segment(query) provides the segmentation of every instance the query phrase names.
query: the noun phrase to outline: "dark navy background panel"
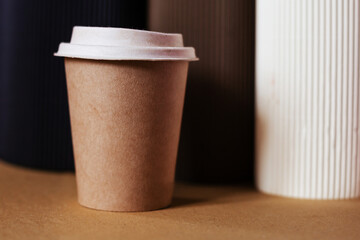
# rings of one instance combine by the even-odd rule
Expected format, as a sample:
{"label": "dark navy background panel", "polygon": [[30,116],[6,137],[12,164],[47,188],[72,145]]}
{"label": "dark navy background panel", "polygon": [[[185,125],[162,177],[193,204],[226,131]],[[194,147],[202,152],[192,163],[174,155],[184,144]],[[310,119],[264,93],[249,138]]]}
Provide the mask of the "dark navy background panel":
{"label": "dark navy background panel", "polygon": [[59,1],[39,0],[0,0],[0,157],[6,161],[25,166],[44,169],[63,170],[73,169],[73,158],[65,78],[63,59],[52,56],[60,42],[65,42],[70,40],[73,25],[124,27],[139,29],[146,29],[146,1],[100,0],[63,0]]}

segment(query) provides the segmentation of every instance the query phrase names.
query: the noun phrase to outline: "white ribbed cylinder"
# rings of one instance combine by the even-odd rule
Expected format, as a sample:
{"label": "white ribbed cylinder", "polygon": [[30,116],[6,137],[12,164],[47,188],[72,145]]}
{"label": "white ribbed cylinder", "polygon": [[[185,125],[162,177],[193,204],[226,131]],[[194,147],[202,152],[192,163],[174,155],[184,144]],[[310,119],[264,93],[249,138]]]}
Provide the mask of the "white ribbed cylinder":
{"label": "white ribbed cylinder", "polygon": [[257,0],[256,94],[256,159],[257,185],[260,190],[267,193],[291,197],[314,199],[336,199],[360,197],[359,117],[359,69],[360,55],[359,18],[360,8],[359,0]]}

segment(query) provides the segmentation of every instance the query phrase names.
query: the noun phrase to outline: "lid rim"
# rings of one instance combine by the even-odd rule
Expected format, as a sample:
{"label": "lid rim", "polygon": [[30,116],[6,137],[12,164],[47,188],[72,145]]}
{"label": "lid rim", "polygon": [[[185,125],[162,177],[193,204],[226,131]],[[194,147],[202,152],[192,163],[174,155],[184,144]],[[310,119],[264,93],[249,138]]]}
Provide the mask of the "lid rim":
{"label": "lid rim", "polygon": [[195,49],[191,47],[132,47],[110,46],[79,45],[72,44],[68,43],[61,43],[59,46],[58,52],[54,53],[55,56],[61,57],[82,58],[86,59],[103,60],[170,60],[197,61],[198,59],[195,54]]}
{"label": "lid rim", "polygon": [[56,53],[54,53],[54,56],[59,57],[70,58],[75,59],[73,58],[80,59],[95,60],[114,61],[186,61],[190,62],[195,61],[199,61],[199,58],[109,58],[93,56],[88,55],[90,56],[83,55],[85,56],[76,55],[78,56],[64,55],[60,55]]}

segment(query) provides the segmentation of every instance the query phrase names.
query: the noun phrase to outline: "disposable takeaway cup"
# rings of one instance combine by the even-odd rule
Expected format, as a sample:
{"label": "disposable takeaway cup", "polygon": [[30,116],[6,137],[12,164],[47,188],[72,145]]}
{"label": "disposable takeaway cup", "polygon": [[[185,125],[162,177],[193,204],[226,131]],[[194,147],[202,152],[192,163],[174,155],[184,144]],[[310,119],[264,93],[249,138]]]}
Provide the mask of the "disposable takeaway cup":
{"label": "disposable takeaway cup", "polygon": [[78,200],[81,205],[95,209],[113,211],[145,211],[167,207],[171,202],[174,182],[175,168],[187,74],[189,62],[197,59],[193,48],[183,47],[182,34],[171,34],[119,28],[74,27],[70,43],[61,43],[58,52],[54,55],[65,57],[65,64],[72,134],[75,162]]}

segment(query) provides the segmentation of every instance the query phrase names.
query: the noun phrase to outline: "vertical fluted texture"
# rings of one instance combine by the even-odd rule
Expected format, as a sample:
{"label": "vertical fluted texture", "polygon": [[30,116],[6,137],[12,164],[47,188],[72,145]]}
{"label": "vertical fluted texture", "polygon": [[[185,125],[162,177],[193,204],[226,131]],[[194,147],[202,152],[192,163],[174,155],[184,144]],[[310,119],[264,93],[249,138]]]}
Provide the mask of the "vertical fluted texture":
{"label": "vertical fluted texture", "polygon": [[183,33],[185,45],[194,46],[200,61],[190,65],[179,148],[177,175],[177,179],[206,182],[236,182],[253,179],[254,125],[254,49],[255,1],[233,0],[149,0],[149,30],[171,32]]}
{"label": "vertical fluted texture", "polygon": [[359,49],[360,45],[359,32],[359,0],[257,0],[257,34],[256,77],[256,158],[257,184],[259,189],[268,193],[300,198],[329,199],[354,198],[360,196],[359,119]]}

